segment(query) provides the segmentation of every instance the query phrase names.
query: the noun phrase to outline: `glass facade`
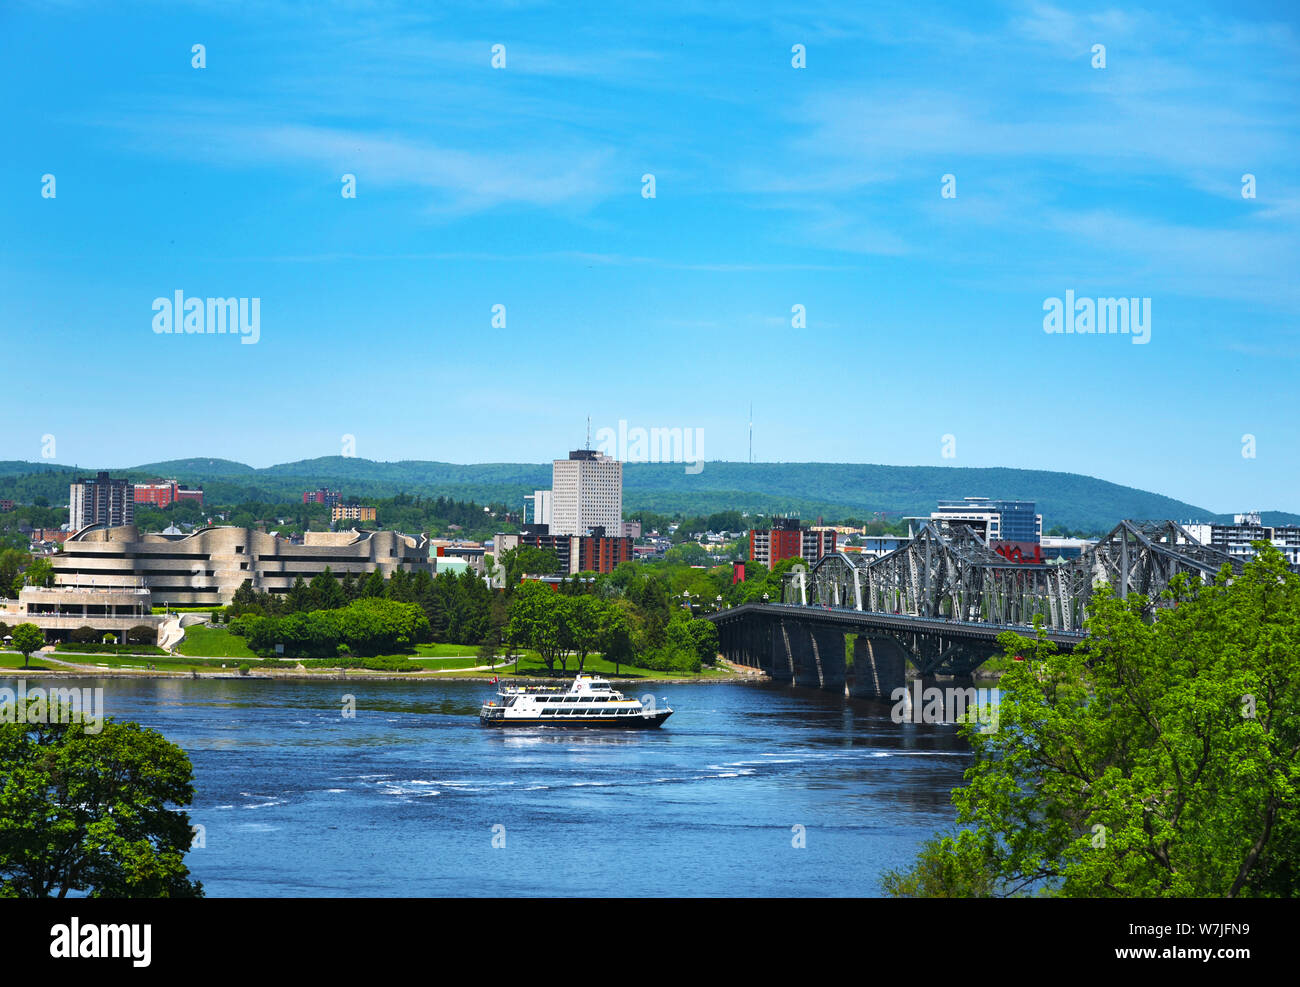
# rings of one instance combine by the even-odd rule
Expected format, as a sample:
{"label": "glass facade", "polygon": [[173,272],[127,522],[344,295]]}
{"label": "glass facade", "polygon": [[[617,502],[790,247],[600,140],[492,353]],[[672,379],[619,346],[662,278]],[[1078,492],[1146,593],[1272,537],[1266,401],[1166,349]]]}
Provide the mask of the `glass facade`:
{"label": "glass facade", "polygon": [[968,523],[990,541],[1038,544],[1040,540],[1040,523],[1035,501],[993,500],[982,497],[968,497],[962,500],[940,500],[937,510],[931,515],[932,519]]}

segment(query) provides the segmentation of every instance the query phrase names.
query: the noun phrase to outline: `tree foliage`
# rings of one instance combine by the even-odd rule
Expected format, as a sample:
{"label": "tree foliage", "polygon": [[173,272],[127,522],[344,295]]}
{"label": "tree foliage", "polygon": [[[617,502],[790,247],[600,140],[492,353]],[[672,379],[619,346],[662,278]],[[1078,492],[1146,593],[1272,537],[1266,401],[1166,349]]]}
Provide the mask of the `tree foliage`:
{"label": "tree foliage", "polygon": [[1093,596],[1085,644],[1065,655],[1045,640],[1003,634],[1007,659],[996,732],[965,728],[976,754],[964,786],[952,794],[963,833],[927,844],[912,872],[887,875],[885,888],[895,894],[1114,896],[1119,897],[1291,897],[1300,887],[1300,575],[1290,572],[1279,552],[1261,543],[1259,553],[1236,578],[1226,569],[1209,585],[1181,576],[1173,580],[1151,619],[1147,600],[1136,593],[1121,600],[1103,587]]}
{"label": "tree foliage", "polygon": [[98,897],[201,897],[203,885],[189,879],[183,856],[192,844],[189,816],[178,808],[188,805],[193,797],[192,766],[185,752],[155,731],[133,723],[106,721],[100,733],[88,732],[84,723],[50,724],[0,723],[0,897],[64,897],[73,892]]}
{"label": "tree foliage", "polygon": [[12,645],[23,654],[24,662],[24,667],[27,667],[31,653],[39,650],[45,645],[44,632],[33,623],[23,623],[16,626],[12,633]]}
{"label": "tree foliage", "polygon": [[249,649],[263,656],[273,656],[277,645],[282,645],[284,657],[325,658],[337,655],[341,645],[349,653],[362,656],[408,651],[417,643],[430,640],[429,621],[419,605],[378,598],[361,598],[337,610],[321,610],[292,613],[282,617],[269,617],[251,614],[232,620],[231,631],[245,636]]}

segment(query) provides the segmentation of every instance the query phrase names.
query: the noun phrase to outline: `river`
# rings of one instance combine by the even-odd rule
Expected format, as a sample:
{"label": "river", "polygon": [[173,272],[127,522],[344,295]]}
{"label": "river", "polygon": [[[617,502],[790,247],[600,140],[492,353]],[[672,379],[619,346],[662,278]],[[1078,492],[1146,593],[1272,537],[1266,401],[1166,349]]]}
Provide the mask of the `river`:
{"label": "river", "polygon": [[[211,897],[671,895],[837,896],[879,894],[882,871],[908,865],[921,841],[954,820],[949,795],[971,758],[952,726],[892,723],[888,706],[766,684],[655,685],[654,693],[676,709],[662,729],[649,731],[490,730],[479,726],[476,712],[493,687],[467,682],[204,680],[113,677],[93,680],[60,678],[59,685],[102,687],[107,715],[154,727],[188,752],[194,764],[196,797],[190,811],[206,845],[191,850],[186,862]],[[356,698],[355,718],[342,715],[345,693]],[[53,684],[34,674],[27,687]],[[625,690],[640,696],[651,684]]]}

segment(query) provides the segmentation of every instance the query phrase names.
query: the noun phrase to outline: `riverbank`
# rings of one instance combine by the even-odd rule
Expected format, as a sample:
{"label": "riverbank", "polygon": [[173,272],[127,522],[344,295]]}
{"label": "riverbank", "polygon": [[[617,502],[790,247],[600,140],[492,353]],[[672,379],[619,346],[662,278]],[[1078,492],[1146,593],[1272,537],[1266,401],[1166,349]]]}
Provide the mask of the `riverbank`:
{"label": "riverbank", "polygon": [[[522,683],[547,683],[571,678],[575,671],[552,675],[524,674],[517,676],[509,674],[512,662],[492,669],[483,666],[476,669],[438,670],[427,669],[405,672],[334,668],[309,669],[303,668],[279,669],[250,667],[248,673],[241,673],[236,667],[207,670],[180,670],[94,664],[71,661],[67,652],[55,657],[50,651],[32,655],[32,664],[30,668],[0,666],[0,675],[33,675],[72,678],[104,677],[215,680],[226,679],[300,681],[342,680],[365,681],[473,682],[487,685],[492,683],[485,673],[493,672],[500,678]],[[611,682],[631,685],[653,683],[674,684],[769,682],[765,673],[719,660],[719,665],[729,671],[704,673],[688,677],[664,677],[660,675],[641,675],[631,672],[616,674],[587,671],[583,674],[597,674]],[[85,655],[91,659],[100,655]],[[471,670],[478,674],[463,674]],[[16,653],[0,651],[7,655]]]}

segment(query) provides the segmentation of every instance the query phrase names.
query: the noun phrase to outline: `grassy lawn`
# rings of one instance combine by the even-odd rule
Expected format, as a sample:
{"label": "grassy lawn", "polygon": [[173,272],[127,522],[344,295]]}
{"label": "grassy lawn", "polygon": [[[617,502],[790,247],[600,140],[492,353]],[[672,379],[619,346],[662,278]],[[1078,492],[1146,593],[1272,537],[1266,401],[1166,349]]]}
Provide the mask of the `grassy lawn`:
{"label": "grassy lawn", "polygon": [[[224,659],[228,669],[235,670],[241,661],[248,661],[255,671],[261,659],[246,647],[244,640],[223,627],[197,625],[186,629],[186,636],[176,650],[186,658],[144,657],[100,655],[82,657],[64,656],[66,660],[88,665],[96,664],[127,668],[145,668],[151,663],[158,669],[185,671],[219,669]],[[476,668],[480,663],[475,645],[419,644],[412,653],[400,656],[422,669],[452,673]],[[635,680],[709,678],[730,674],[727,670],[707,668],[700,673],[651,670],[623,664],[615,677],[615,665],[594,654],[586,659],[584,673]],[[533,677],[564,676],[557,662],[555,673],[548,673],[536,651],[525,650],[519,660],[517,675]],[[473,676],[516,675],[516,665],[512,663],[496,669],[470,672]],[[576,658],[568,662],[568,677],[576,671]],[[333,670],[312,668],[312,672],[331,674]]]}
{"label": "grassy lawn", "polygon": [[33,655],[27,669],[23,669],[23,656],[18,653],[0,652],[0,668],[15,669],[27,671],[40,671],[49,670],[51,666],[42,664],[39,656]]}
{"label": "grassy lawn", "polygon": [[415,645],[416,656],[423,658],[462,658],[475,659],[471,664],[478,664],[477,657],[477,645],[464,645],[429,643]]}
{"label": "grassy lawn", "polygon": [[195,625],[185,629],[185,637],[177,648],[178,653],[188,656],[217,658],[257,660],[258,656],[248,649],[243,638],[233,634],[223,627],[212,627],[208,625]]}
{"label": "grassy lawn", "polygon": [[[172,658],[165,656],[142,656],[132,655],[55,653],[60,661],[87,667],[146,669],[152,665],[154,669],[161,671],[207,671],[220,670],[222,665],[220,660]],[[22,659],[21,654],[0,653],[0,667],[21,669]],[[33,656],[30,670],[44,670],[59,671],[66,670],[66,666],[50,663],[41,664],[38,656]],[[225,661],[228,670],[237,670],[238,661]]]}
{"label": "grassy lawn", "polygon": [[416,665],[425,670],[440,671],[451,671],[469,669],[477,666],[478,658],[411,658],[412,664]]}
{"label": "grassy lawn", "polygon": [[[153,669],[159,671],[178,671],[182,672],[199,671],[204,672],[221,671],[223,661],[215,659],[156,657],[151,656],[87,655],[65,655],[62,660],[73,662],[84,666],[129,669]],[[239,663],[237,660],[231,659],[224,662],[227,672],[237,672]]]}
{"label": "grassy lawn", "polygon": [[[700,673],[676,671],[659,671],[622,664],[615,673],[615,664],[597,656],[588,656],[583,667],[583,673],[597,675],[608,678],[633,679],[672,679],[709,678],[732,674],[725,668],[710,669],[706,666]],[[576,658],[568,660],[568,673],[563,673],[557,661],[554,674],[548,671],[538,656],[531,655],[520,660],[517,671],[520,676],[537,677],[570,677],[576,672],[577,664]],[[494,672],[477,672],[473,675],[515,675],[515,667],[513,663]]]}

